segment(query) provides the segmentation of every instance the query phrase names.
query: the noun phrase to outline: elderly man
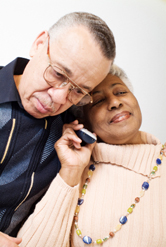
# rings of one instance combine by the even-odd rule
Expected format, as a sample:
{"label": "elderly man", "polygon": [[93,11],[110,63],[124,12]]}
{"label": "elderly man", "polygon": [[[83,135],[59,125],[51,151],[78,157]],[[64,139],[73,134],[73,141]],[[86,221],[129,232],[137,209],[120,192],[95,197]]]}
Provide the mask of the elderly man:
{"label": "elderly man", "polygon": [[[72,120],[70,113],[67,109],[74,104],[77,105],[83,105],[88,104],[91,100],[90,91],[106,77],[115,56],[115,43],[112,33],[106,24],[98,17],[91,14],[79,12],[81,13],[72,13],[63,17],[47,31],[41,32],[32,45],[30,52],[30,60],[18,58],[0,70],[0,135],[1,139],[0,148],[0,160],[1,164],[0,169],[0,195],[1,199],[0,206],[0,246],[18,246],[20,239],[12,238],[7,235],[16,236],[18,231],[23,223],[33,210],[35,205],[41,198],[54,178],[61,168],[54,146],[55,142],[61,137],[63,124]],[[81,162],[88,163],[90,154],[94,145],[88,145],[87,159]],[[61,172],[62,179],[64,173]]]}

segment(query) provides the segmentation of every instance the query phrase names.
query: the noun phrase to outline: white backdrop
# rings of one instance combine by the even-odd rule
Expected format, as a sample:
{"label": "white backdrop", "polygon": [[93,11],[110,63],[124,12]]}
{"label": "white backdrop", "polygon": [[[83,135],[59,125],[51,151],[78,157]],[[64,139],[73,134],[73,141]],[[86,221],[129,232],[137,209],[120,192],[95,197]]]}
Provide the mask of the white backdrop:
{"label": "white backdrop", "polygon": [[117,49],[117,53],[115,63],[124,69],[133,83],[135,94],[140,104],[143,116],[143,121],[141,129],[157,136],[162,142],[166,142],[166,0],[58,0],[0,0],[0,65],[4,65],[8,63],[16,57],[21,56],[29,58],[29,50],[32,43],[38,34],[43,30],[47,29],[62,16],[69,12],[78,11],[90,12],[99,16],[106,22],[114,33]]}

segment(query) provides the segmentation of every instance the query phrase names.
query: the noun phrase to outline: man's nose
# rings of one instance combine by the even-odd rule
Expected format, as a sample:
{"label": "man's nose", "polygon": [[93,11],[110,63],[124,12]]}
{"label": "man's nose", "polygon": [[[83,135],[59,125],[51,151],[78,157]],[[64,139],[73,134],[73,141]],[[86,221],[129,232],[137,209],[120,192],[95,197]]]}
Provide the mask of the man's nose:
{"label": "man's nose", "polygon": [[65,104],[67,102],[68,98],[68,96],[70,88],[70,83],[69,83],[64,87],[60,88],[56,88],[52,87],[48,89],[48,93],[52,99],[54,103],[61,104]]}

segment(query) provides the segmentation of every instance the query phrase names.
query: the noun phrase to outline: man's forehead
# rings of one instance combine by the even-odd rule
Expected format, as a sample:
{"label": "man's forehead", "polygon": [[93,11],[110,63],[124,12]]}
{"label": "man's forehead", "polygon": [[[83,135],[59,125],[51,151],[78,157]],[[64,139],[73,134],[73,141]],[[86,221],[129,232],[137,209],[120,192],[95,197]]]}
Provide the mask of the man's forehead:
{"label": "man's forehead", "polygon": [[[79,27],[77,26],[70,29],[60,35],[57,39],[50,41],[50,57],[53,64],[59,67],[77,84],[81,87],[89,91],[90,92],[97,84],[102,81],[108,72],[111,65],[111,60],[107,59],[102,53],[99,46],[94,39],[88,30],[83,26]],[[72,35],[66,35],[67,33]],[[82,29],[84,31],[82,34]]]}
{"label": "man's forehead", "polygon": [[[83,26],[83,27],[73,26],[75,27],[68,28],[67,31],[64,28],[64,32],[60,34],[56,37],[54,38],[50,38],[50,56],[53,63],[58,62],[70,76],[72,76],[72,72],[69,66],[67,65],[66,67],[66,60],[73,60],[76,64],[80,63],[85,62],[91,59],[92,54],[94,55],[96,54],[96,50],[100,50],[98,45],[94,45],[94,40],[89,32],[89,30]],[[59,60],[60,57],[60,62]]]}
{"label": "man's forehead", "polygon": [[62,31],[58,32],[58,34],[54,37],[50,38],[51,44],[52,45],[54,46],[54,44],[59,46],[63,49],[66,50],[70,49],[71,52],[81,52],[85,51],[92,46],[94,46],[94,42],[96,44],[95,47],[96,49],[100,49],[99,46],[94,38],[92,33],[90,32],[88,28],[82,25],[77,25],[71,27],[63,28]]}

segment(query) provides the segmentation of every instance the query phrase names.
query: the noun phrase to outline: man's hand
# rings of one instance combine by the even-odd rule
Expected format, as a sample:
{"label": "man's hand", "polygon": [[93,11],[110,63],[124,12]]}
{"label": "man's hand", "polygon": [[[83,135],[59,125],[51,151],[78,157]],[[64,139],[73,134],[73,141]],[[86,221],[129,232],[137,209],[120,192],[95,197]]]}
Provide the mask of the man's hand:
{"label": "man's hand", "polygon": [[61,169],[59,173],[60,175],[67,184],[71,186],[74,186],[78,184],[80,180],[83,171],[86,166],[88,165],[93,148],[95,145],[95,143],[91,144],[86,144],[85,146],[81,146],[81,144],[82,140],[77,136],[74,130],[78,130],[84,127],[83,126],[82,124],[78,124],[78,123],[77,119],[75,121],[69,124],[65,124],[63,128],[63,134],[61,138],[55,143],[55,148],[57,152],[59,159],[61,163]]}
{"label": "man's hand", "polygon": [[16,238],[8,236],[8,235],[1,232],[0,233],[0,247],[19,247],[17,246],[21,243],[22,239],[20,238]]}

